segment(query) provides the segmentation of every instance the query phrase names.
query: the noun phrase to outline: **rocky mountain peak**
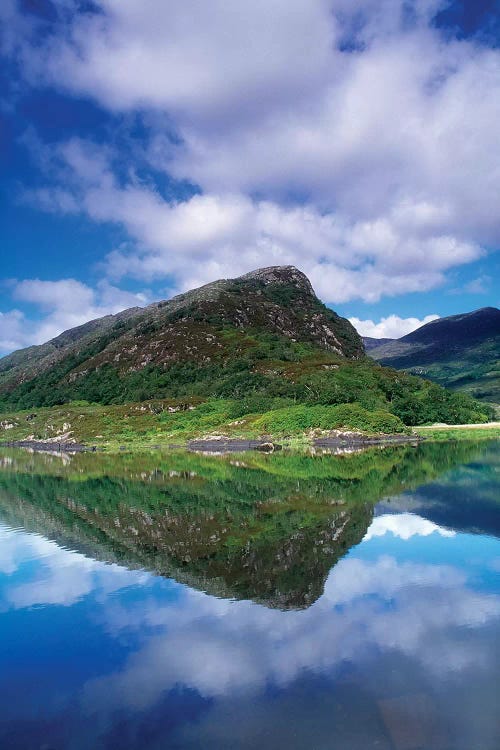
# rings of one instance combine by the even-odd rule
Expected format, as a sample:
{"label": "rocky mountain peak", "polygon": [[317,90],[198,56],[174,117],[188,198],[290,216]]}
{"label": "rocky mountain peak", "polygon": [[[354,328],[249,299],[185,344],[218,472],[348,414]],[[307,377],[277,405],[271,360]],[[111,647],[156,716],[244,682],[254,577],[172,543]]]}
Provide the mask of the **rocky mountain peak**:
{"label": "rocky mountain peak", "polygon": [[294,286],[300,289],[308,294],[315,295],[313,288],[307,276],[301,271],[294,266],[290,265],[283,266],[273,266],[257,269],[242,276],[237,281],[250,281],[254,280],[262,282],[265,284],[282,284]]}

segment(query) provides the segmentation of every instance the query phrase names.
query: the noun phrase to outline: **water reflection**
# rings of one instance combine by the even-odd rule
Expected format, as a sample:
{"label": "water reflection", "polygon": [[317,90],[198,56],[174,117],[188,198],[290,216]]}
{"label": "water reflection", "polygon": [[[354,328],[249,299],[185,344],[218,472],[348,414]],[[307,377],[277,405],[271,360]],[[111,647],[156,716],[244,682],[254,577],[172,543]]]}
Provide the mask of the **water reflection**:
{"label": "water reflection", "polygon": [[[320,748],[410,750],[495,750],[500,744],[500,728],[496,711],[500,632],[500,541],[491,534],[470,533],[452,521],[460,516],[439,489],[462,486],[473,465],[475,481],[469,484],[468,503],[476,498],[487,520],[499,499],[488,490],[497,470],[497,446],[448,446],[449,451],[400,449],[372,454],[372,469],[363,457],[330,458],[326,463],[287,462],[287,456],[246,458],[236,466],[228,459],[201,459],[187,468],[182,457],[170,457],[154,476],[145,461],[145,477],[137,478],[132,456],[111,479],[108,467],[87,466],[82,456],[69,468],[25,458],[12,452],[0,477],[0,504],[4,524],[0,529],[0,687],[6,694],[0,724],[0,745],[12,748],[214,748]],[[441,509],[442,522],[425,515],[429,486]],[[156,572],[177,568],[193,585],[157,576]],[[172,524],[158,525],[166,512]],[[219,588],[220,597],[204,593]]]}
{"label": "water reflection", "polygon": [[313,457],[281,454],[273,456],[204,457],[187,454],[108,456],[81,454],[61,463],[55,455],[3,451],[4,470],[0,472],[0,521],[37,532],[103,561],[122,562],[129,567],[142,567],[219,596],[253,599],[281,609],[308,607],[320,596],[330,568],[354,545],[361,541],[372,519],[374,504],[382,498],[416,486],[477,455],[478,445],[464,443],[451,446],[435,445],[371,450],[359,455]]}

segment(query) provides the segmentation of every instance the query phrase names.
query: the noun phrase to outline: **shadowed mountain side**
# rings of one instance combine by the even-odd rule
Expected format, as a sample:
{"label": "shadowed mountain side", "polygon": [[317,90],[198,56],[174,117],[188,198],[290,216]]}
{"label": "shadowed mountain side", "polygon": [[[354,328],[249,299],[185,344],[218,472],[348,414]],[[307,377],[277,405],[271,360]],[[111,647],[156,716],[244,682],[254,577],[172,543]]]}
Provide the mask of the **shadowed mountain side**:
{"label": "shadowed mountain side", "polygon": [[500,404],[500,309],[488,307],[469,313],[438,319],[423,326],[402,338],[384,343],[382,339],[378,346],[369,345],[369,355],[384,365],[406,370],[414,374],[424,376],[442,385],[455,389],[468,391],[474,397]]}
{"label": "shadowed mountain side", "polygon": [[362,336],[362,340],[365,347],[365,352],[371,352],[371,350],[394,341],[394,339],[388,338],[379,338],[381,339],[366,336]]}
{"label": "shadowed mountain side", "polygon": [[287,455],[249,457],[248,461],[187,455],[116,457],[112,463],[108,457],[91,456],[75,456],[64,465],[53,456],[39,456],[13,450],[1,452],[3,468],[0,472],[0,520],[13,527],[19,526],[100,559],[149,570],[219,596],[253,600],[282,609],[308,607],[321,595],[329,570],[351,547],[361,541],[371,521],[374,503],[384,496],[400,493],[402,489],[420,484],[474,455],[478,447],[460,444],[444,451],[440,445],[370,451],[359,455],[340,457],[316,457]]}

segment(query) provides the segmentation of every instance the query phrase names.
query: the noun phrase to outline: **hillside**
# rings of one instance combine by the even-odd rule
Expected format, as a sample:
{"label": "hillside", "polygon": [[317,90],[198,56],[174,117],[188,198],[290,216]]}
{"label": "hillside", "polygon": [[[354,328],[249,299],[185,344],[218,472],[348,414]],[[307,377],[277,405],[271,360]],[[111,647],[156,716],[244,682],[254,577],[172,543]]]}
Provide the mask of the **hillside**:
{"label": "hillside", "polygon": [[[293,267],[272,267],[258,270],[234,280],[220,280],[166,301],[155,303],[145,308],[135,308],[91,322],[65,332],[42,346],[34,346],[14,353],[0,360],[0,396],[11,393],[14,400],[31,391],[25,384],[50,372],[51,385],[58,387],[65,383],[76,384],[76,390],[81,390],[91,374],[109,367],[124,381],[132,374],[152,367],[173,368],[188,363],[201,368],[213,363],[223,363],[250,352],[263,359],[269,354],[279,359],[281,343],[290,349],[297,342],[355,360],[363,355],[363,344],[351,324],[326,307],[317,299],[306,276]],[[267,336],[269,351],[257,352],[263,335]],[[33,405],[41,405],[32,399]]]}
{"label": "hillside", "polygon": [[400,339],[384,343],[369,350],[370,355],[382,364],[400,369],[404,369],[414,374],[424,376],[440,384],[453,389],[465,391],[476,398],[488,402],[500,404],[500,312],[497,308],[487,307],[468,313],[444,318],[430,322]]}
{"label": "hillside", "polygon": [[[46,344],[19,351],[0,360],[0,411],[11,419],[0,422],[30,431],[31,415],[11,416],[15,412],[56,406],[70,402],[111,405],[167,400],[150,408],[159,412],[162,420],[173,411],[182,435],[199,434],[224,424],[244,428],[246,415],[255,415],[251,430],[267,434],[303,431],[311,427],[351,427],[376,432],[403,431],[403,425],[438,421],[459,422],[485,421],[488,412],[462,395],[455,395],[425,381],[374,364],[364,353],[363,342],[351,324],[320,302],[305,275],[292,266],[263,268],[236,279],[219,281],[142,309],[135,308],[92,322],[66,332]],[[49,417],[46,427],[33,422],[48,438],[53,427]]]}

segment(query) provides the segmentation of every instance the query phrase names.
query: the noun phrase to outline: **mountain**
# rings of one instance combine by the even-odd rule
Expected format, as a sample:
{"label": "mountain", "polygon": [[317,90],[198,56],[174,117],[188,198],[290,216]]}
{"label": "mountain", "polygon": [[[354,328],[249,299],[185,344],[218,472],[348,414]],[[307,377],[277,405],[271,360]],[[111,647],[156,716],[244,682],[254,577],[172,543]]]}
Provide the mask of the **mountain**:
{"label": "mountain", "polygon": [[55,368],[71,382],[76,382],[96,370],[106,366],[113,367],[122,376],[156,365],[165,366],[188,362],[203,366],[215,360],[222,361],[248,349],[252,343],[248,336],[249,332],[260,331],[296,342],[303,342],[344,357],[356,359],[364,355],[363,345],[353,326],[321,303],[316,296],[307,277],[293,266],[262,268],[236,279],[217,281],[175,297],[168,301],[161,301],[144,308],[134,308],[90,322],[65,332],[45,344],[18,351],[0,360],[0,394],[12,393],[19,386]]}
{"label": "mountain", "polygon": [[439,319],[428,323],[400,339],[382,343],[378,346],[370,349],[370,356],[382,364],[423,376],[447,387],[468,392],[476,398],[498,404],[500,399],[500,309],[487,307],[472,312]]}
{"label": "mountain", "polygon": [[362,339],[365,349],[367,352],[384,344],[394,341],[394,339],[386,338],[379,338],[381,339],[370,337],[366,337],[365,335]]}
{"label": "mountain", "polygon": [[[105,317],[67,331],[45,344],[18,351],[0,360],[0,413],[73,403],[79,414],[71,419],[75,436],[79,434],[73,420],[94,419],[94,411],[84,412],[81,402],[118,405],[155,399],[177,399],[179,403],[158,405],[159,410],[195,409],[204,433],[216,426],[213,420],[225,410],[231,431],[243,415],[273,413],[252,428],[273,431],[272,424],[292,433],[325,424],[379,432],[402,431],[404,424],[421,424],[430,421],[462,422],[486,419],[487,414],[474,401],[452,395],[427,382],[379,366],[365,355],[363,342],[351,323],[324,305],[315,294],[307,276],[292,266],[262,268],[235,279],[220,280],[165,301]],[[35,424],[24,416],[0,421],[1,430],[24,424],[30,435],[36,433]],[[302,406],[345,406],[339,413],[304,411]],[[42,437],[53,434],[53,423],[49,417],[46,426],[37,430]],[[88,434],[106,433],[102,419],[95,416],[96,426]],[[225,399],[237,402],[226,408],[220,401]],[[199,408],[201,402],[210,401],[205,410]],[[190,434],[187,417],[183,429]]]}

